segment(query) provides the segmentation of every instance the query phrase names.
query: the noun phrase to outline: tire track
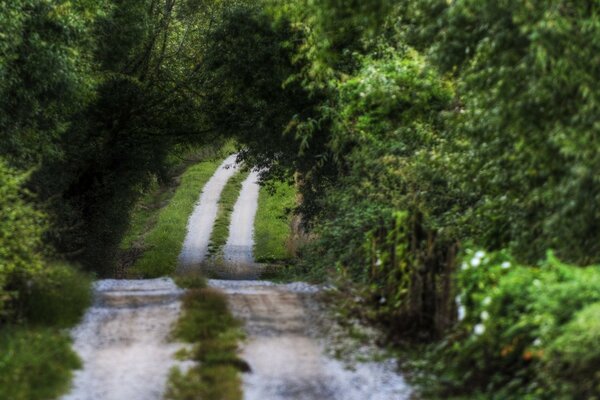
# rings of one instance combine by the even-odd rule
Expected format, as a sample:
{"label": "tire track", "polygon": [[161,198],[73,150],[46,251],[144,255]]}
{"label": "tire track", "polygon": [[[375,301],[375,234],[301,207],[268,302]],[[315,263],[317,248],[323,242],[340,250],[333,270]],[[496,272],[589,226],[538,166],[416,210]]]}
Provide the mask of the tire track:
{"label": "tire track", "polygon": [[179,267],[178,272],[182,272],[199,267],[205,259],[207,254],[211,235],[218,211],[218,203],[221,193],[227,182],[235,173],[239,167],[235,163],[237,155],[235,154],[225,159],[222,164],[211,178],[206,184],[199,199],[198,203],[189,219],[187,229],[188,230],[179,259]]}

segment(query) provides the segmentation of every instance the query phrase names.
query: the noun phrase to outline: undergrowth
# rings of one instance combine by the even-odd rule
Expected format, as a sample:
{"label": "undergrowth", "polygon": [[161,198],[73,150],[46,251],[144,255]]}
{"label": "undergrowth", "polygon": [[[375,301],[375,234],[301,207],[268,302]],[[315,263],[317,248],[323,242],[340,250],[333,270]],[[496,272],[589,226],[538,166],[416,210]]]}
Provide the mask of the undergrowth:
{"label": "undergrowth", "polygon": [[414,380],[426,398],[489,399],[528,399],[532,400],[569,399],[597,399],[600,394],[599,377],[600,353],[598,345],[600,341],[600,266],[579,267],[562,263],[550,253],[545,261],[533,266],[517,264],[506,252],[492,253],[467,251],[457,277],[457,295],[458,321],[451,332],[440,341],[425,348],[405,365],[414,372]]}
{"label": "undergrowth", "polygon": [[81,362],[70,346],[71,342],[68,336],[52,328],[32,328],[21,326],[12,326],[0,328],[0,398],[14,400],[42,400],[55,398],[68,390],[73,370],[81,367]]}
{"label": "undergrowth", "polygon": [[13,318],[0,327],[0,399],[21,400],[44,400],[54,398],[63,394],[68,390],[74,370],[81,367],[81,362],[71,347],[71,341],[65,329],[74,326],[80,319],[91,302],[91,276],[79,272],[73,267],[62,264],[49,264],[35,274],[27,277],[17,299],[12,303],[15,307]]}

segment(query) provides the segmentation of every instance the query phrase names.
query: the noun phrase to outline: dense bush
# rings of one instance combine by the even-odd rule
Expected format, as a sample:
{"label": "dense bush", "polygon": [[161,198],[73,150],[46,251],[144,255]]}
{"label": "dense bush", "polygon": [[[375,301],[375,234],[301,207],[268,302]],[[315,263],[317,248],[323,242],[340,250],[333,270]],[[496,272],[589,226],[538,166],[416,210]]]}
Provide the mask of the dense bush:
{"label": "dense bush", "polygon": [[17,286],[19,281],[38,273],[43,267],[41,254],[44,219],[42,214],[34,209],[22,199],[26,194],[20,189],[27,176],[22,174],[18,174],[13,170],[7,167],[4,162],[0,159],[0,321],[8,316],[7,304],[16,301],[19,295]]}
{"label": "dense bush", "polygon": [[569,323],[564,327],[563,332],[547,347],[547,354],[543,358],[544,365],[543,372],[547,373],[547,378],[544,382],[557,388],[557,392],[565,397],[574,396],[578,398],[597,398],[600,392],[600,372],[598,368],[600,364],[600,318],[600,302],[596,302],[578,311]]}
{"label": "dense bush", "polygon": [[307,249],[309,262],[320,268],[334,266],[355,281],[367,284],[372,288],[370,295],[375,304],[379,304],[381,317],[390,325],[400,328],[396,333],[417,329],[423,332],[439,332],[448,323],[438,320],[441,311],[448,307],[449,291],[436,295],[434,287],[446,284],[441,277],[447,275],[445,255],[433,261],[427,254],[449,252],[449,243],[427,241],[427,236],[432,234],[432,227],[428,219],[432,211],[422,197],[433,194],[440,184],[422,179],[420,169],[427,164],[432,152],[439,143],[442,112],[449,108],[453,93],[451,86],[442,80],[413,49],[407,48],[399,51],[387,50],[377,59],[369,58],[362,60],[363,67],[352,78],[340,83],[335,106],[328,110],[332,122],[329,146],[337,162],[338,178],[320,198],[319,223],[316,228],[319,238]]}
{"label": "dense bush", "polygon": [[92,74],[91,50],[93,43],[90,30],[95,19],[100,13],[98,1],[92,0],[73,2],[61,0],[14,0],[0,4],[0,34],[2,38],[0,45],[0,130],[2,137],[0,144],[0,154],[13,164],[22,167],[28,168],[37,163],[46,155],[56,155],[61,150],[56,147],[55,140],[66,132],[69,116],[83,107],[93,94],[92,88],[95,80]]}
{"label": "dense bush", "polygon": [[46,225],[46,219],[42,212],[37,211],[24,200],[29,195],[21,188],[28,175],[18,174],[0,161],[0,320],[16,320],[25,318],[28,322],[53,326],[69,326],[78,321],[90,300],[90,280],[69,266],[49,263],[44,260],[47,250],[42,240]]}
{"label": "dense bush", "polygon": [[451,178],[472,200],[463,213],[463,231],[487,248],[509,248],[521,260],[533,263],[542,258],[546,249],[551,248],[563,259],[580,264],[600,262],[598,219],[600,211],[596,205],[600,199],[598,137],[597,115],[600,111],[600,94],[598,62],[600,27],[597,23],[600,5],[592,0],[579,2],[540,0],[526,2],[461,0],[449,3],[439,19],[431,19],[438,30],[431,47],[432,60],[444,71],[454,71],[460,96],[460,115],[453,123],[455,141],[464,140],[467,144],[451,159],[455,165]]}
{"label": "dense bush", "polygon": [[600,267],[594,266],[583,268],[560,263],[552,254],[538,267],[523,266],[515,263],[505,253],[468,252],[458,274],[457,300],[460,320],[452,334],[447,337],[434,358],[447,393],[484,393],[493,398],[569,399],[573,398],[590,399],[600,396],[600,388],[597,384],[598,342],[600,338],[596,329],[600,299]]}
{"label": "dense bush", "polygon": [[65,265],[49,265],[45,260],[46,252],[43,237],[46,226],[46,217],[25,201],[32,196],[21,188],[29,176],[17,173],[0,160],[0,355],[0,398],[21,400],[53,398],[65,392],[68,388],[73,369],[80,367],[80,362],[70,347],[70,339],[61,329],[74,325],[81,317],[91,299],[90,279]]}
{"label": "dense bush", "polygon": [[28,281],[26,287],[21,290],[21,299],[19,303],[23,313],[22,317],[30,324],[66,328],[75,325],[81,318],[84,312],[91,303],[91,278],[68,265],[54,264],[49,266]]}
{"label": "dense bush", "polygon": [[11,327],[0,329],[0,353],[3,357],[0,361],[0,398],[15,400],[45,400],[55,398],[66,392],[69,388],[73,369],[81,368],[81,362],[75,353],[70,349],[70,339],[65,334],[58,334],[55,330],[46,328],[30,329]]}

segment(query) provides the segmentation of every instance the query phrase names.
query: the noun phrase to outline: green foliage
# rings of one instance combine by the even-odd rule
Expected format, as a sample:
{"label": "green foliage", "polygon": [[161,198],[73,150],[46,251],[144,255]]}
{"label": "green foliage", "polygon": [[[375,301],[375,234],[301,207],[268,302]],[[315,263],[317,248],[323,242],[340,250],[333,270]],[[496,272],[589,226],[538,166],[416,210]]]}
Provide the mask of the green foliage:
{"label": "green foliage", "polygon": [[42,240],[46,225],[46,217],[24,200],[31,198],[21,187],[29,176],[17,173],[0,160],[0,398],[22,400],[54,398],[64,393],[69,387],[72,370],[80,367],[80,361],[70,347],[70,341],[66,334],[58,329],[71,327],[79,320],[91,300],[91,279],[66,265],[50,264],[43,259],[45,248]]}
{"label": "green foliage", "polygon": [[301,33],[294,29],[285,18],[275,22],[256,5],[239,4],[223,11],[221,24],[217,24],[208,32],[206,48],[204,54],[206,78],[203,84],[201,106],[205,117],[204,121],[212,130],[234,136],[243,149],[241,155],[248,164],[264,170],[266,176],[282,178],[291,176],[297,169],[309,169],[316,160],[311,156],[305,159],[296,157],[303,138],[297,137],[295,128],[301,116],[310,114],[315,103],[297,81],[289,78],[296,70],[292,62]]}
{"label": "green foliage", "polygon": [[488,254],[479,252],[467,252],[458,277],[458,298],[459,322],[454,333],[448,337],[437,351],[434,364],[443,378],[443,393],[465,393],[481,392],[497,398],[521,398],[542,399],[565,398],[593,398],[600,393],[595,385],[597,371],[596,364],[598,355],[593,344],[599,339],[594,326],[600,298],[600,269],[596,266],[583,268],[562,264],[551,256],[538,268],[516,265],[503,253]]}
{"label": "green foliage", "polygon": [[23,315],[30,324],[35,325],[53,326],[59,328],[68,328],[78,323],[85,311],[91,303],[92,297],[90,276],[82,273],[67,265],[55,264],[48,267],[27,282],[27,286],[21,291],[21,306],[23,310]]}
{"label": "green foliage", "polygon": [[293,256],[290,252],[288,248],[291,232],[291,211],[296,205],[296,192],[294,186],[285,182],[275,182],[272,187],[266,186],[262,186],[259,193],[258,208],[255,220],[255,229],[254,238],[255,242],[254,251],[254,256],[257,262],[266,263],[270,263],[284,261],[289,259]]}
{"label": "green foliage", "polygon": [[188,291],[183,300],[184,311],[175,328],[174,335],[177,339],[193,344],[194,348],[187,353],[186,357],[199,363],[184,374],[177,369],[171,372],[166,398],[174,400],[187,399],[200,399],[209,400],[230,399],[234,400],[242,398],[240,372],[248,369],[247,364],[237,357],[237,342],[241,337],[239,322],[230,314],[226,299],[222,293],[209,288],[198,287]]}
{"label": "green foliage", "polygon": [[35,210],[22,199],[27,195],[21,188],[27,176],[16,172],[6,166],[4,162],[0,159],[0,295],[0,320],[4,319],[8,311],[5,303],[18,299],[18,282],[37,273],[43,269],[43,263],[41,255],[42,246],[42,237],[45,222],[43,214]]}
{"label": "green foliage", "polygon": [[16,0],[0,4],[0,36],[2,40],[0,47],[0,130],[2,134],[0,153],[12,163],[21,167],[28,167],[40,161],[44,155],[54,155],[60,150],[55,147],[55,140],[68,129],[70,114],[79,110],[90,100],[95,79],[91,73],[92,43],[90,32],[93,22],[101,13],[98,7],[98,1],[90,0],[74,2],[62,0]]}
{"label": "green foliage", "polygon": [[599,105],[597,71],[598,40],[600,29],[598,22],[599,6],[593,2],[547,1],[517,2],[476,1],[452,1],[443,14],[443,19],[432,50],[433,58],[443,69],[455,71],[461,97],[461,114],[453,121],[454,141],[463,143],[451,160],[454,165],[451,178],[471,200],[461,224],[468,227],[468,234],[488,248],[509,248],[521,259],[533,263],[542,257],[547,248],[553,248],[562,259],[582,264],[598,262],[600,253],[597,222],[599,216],[597,207],[600,191],[596,172],[600,164],[597,150],[598,126],[595,121]]}
{"label": "green foliage", "polygon": [[431,253],[447,251],[442,240],[433,243],[427,232],[433,222],[420,216],[429,217],[434,211],[424,195],[441,191],[439,182],[424,181],[421,169],[428,164],[430,155],[440,141],[441,113],[448,108],[452,97],[452,88],[438,76],[414,50],[408,48],[400,52],[389,51],[379,59],[364,58],[362,67],[354,78],[340,83],[336,106],[330,110],[332,121],[329,146],[338,167],[338,178],[321,196],[319,223],[316,228],[319,237],[309,249],[309,262],[322,269],[333,266],[353,280],[368,285],[367,297],[372,304],[383,304],[381,316],[399,332],[416,329],[435,330],[437,313],[446,310],[438,305],[449,301],[448,292],[429,302],[402,300],[419,298],[417,293],[436,289],[439,274],[444,271],[444,255],[432,260]]}
{"label": "green foliage", "polygon": [[44,400],[58,397],[69,389],[73,369],[80,368],[82,364],[70,346],[70,340],[67,335],[48,328],[40,329],[31,329],[11,327],[3,327],[0,332],[0,398],[15,400]]}
{"label": "green foliage", "polygon": [[564,328],[562,334],[555,339],[548,347],[547,354],[543,356],[543,361],[548,372],[547,384],[557,386],[562,397],[572,396],[578,398],[593,398],[600,393],[600,372],[598,368],[600,361],[600,352],[598,351],[600,343],[600,301],[587,306],[576,313],[572,319]]}

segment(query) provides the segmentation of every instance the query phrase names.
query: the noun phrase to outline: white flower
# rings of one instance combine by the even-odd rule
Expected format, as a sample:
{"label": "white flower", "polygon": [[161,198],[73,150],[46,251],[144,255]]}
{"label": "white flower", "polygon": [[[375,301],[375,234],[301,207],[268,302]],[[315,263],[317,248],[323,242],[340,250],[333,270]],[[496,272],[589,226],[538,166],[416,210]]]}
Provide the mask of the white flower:
{"label": "white flower", "polygon": [[482,335],[485,331],[485,326],[481,323],[474,326],[474,331],[475,335]]}
{"label": "white flower", "polygon": [[484,298],[482,302],[482,303],[484,306],[488,306],[490,305],[492,300],[491,297],[487,296],[489,297]]}
{"label": "white flower", "polygon": [[464,320],[464,319],[466,315],[466,307],[462,305],[458,307],[458,320],[460,321]]}
{"label": "white flower", "polygon": [[540,338],[536,338],[533,343],[534,346],[539,346],[543,343],[542,342]]}
{"label": "white flower", "polygon": [[481,259],[476,257],[474,258],[470,261],[470,264],[474,267],[478,267],[481,263]]}
{"label": "white flower", "polygon": [[505,269],[510,268],[511,264],[509,261],[505,261],[501,264],[501,268]]}
{"label": "white flower", "polygon": [[469,267],[467,263],[463,262],[461,266],[461,270],[463,270],[463,271],[468,269]]}
{"label": "white flower", "polygon": [[382,260],[379,258],[377,258],[377,260],[375,264],[377,266],[381,266],[382,264]]}
{"label": "white flower", "polygon": [[476,258],[480,258],[480,259],[484,257],[485,256],[485,252],[480,250],[476,252],[475,255]]}
{"label": "white flower", "polygon": [[487,311],[483,311],[480,316],[483,321],[485,321],[489,319],[489,313]]}
{"label": "white flower", "polygon": [[384,304],[386,303],[386,299],[385,297],[381,297],[379,301],[380,304]]}

